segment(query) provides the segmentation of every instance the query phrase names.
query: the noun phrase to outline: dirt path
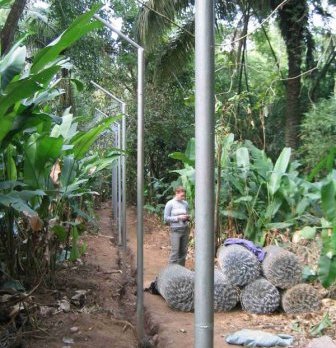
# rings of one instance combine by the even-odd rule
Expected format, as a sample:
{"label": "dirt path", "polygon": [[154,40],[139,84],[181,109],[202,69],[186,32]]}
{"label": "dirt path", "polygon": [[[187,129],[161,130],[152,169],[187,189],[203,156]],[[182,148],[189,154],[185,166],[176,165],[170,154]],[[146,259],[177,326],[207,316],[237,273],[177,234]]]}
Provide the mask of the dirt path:
{"label": "dirt path", "polygon": [[[135,308],[136,304],[134,275],[131,268],[132,260],[131,255],[121,255],[112,237],[111,209],[107,205],[97,212],[100,227],[98,235],[87,234],[84,239],[88,246],[86,256],[76,265],[70,264],[59,271],[56,279],[55,290],[40,291],[35,297],[39,310],[34,316],[35,330],[30,334],[24,348],[60,348],[64,347],[81,348],[133,348],[137,346],[136,332],[134,328]],[[83,295],[76,301],[72,299],[80,290]]]}
{"label": "dirt path", "polygon": [[[215,313],[214,320],[214,348],[233,347],[225,342],[225,336],[229,333],[245,328],[263,330],[279,334],[284,333],[292,335],[295,339],[293,346],[303,348],[310,339],[309,332],[314,325],[319,323],[328,311],[330,316],[336,319],[336,301],[329,302],[325,301],[321,311],[317,313],[310,313],[298,315],[286,315],[282,313],[277,313],[270,315],[257,315],[244,312],[239,308],[226,313]],[[145,311],[148,315],[150,323],[157,333],[156,340],[157,346],[163,348],[187,348],[194,346],[194,314],[175,311],[169,308],[163,298],[146,292],[144,298]],[[161,221],[151,215],[145,215],[144,220],[144,283],[146,288],[155,278],[161,269],[166,266],[170,250],[168,227],[162,225]],[[128,209],[127,221],[129,245],[136,256],[136,213],[134,209]],[[193,263],[189,253],[186,265],[189,269],[193,269]],[[335,325],[326,333],[335,338],[336,333]]]}
{"label": "dirt path", "polygon": [[[145,293],[144,299],[145,309],[151,319],[152,323],[158,328],[158,347],[167,348],[171,347],[180,348],[193,347],[194,343],[194,314],[181,312],[170,309],[162,297]],[[167,227],[163,226],[159,220],[152,216],[146,215],[144,221],[144,283],[146,287],[153,281],[158,274],[160,270],[166,266],[170,250],[169,243],[169,232]],[[240,312],[231,312],[230,315],[224,314],[216,314],[214,336],[214,347],[233,347],[225,343],[223,335],[227,332],[242,328],[246,326],[246,322],[250,320],[249,316]],[[134,210],[129,210],[128,215],[128,226],[130,247],[136,256],[136,216]],[[193,267],[192,259],[188,258],[186,263],[186,267],[191,268]]]}
{"label": "dirt path", "polygon": [[[138,346],[135,333],[136,287],[135,277],[136,235],[136,209],[127,209],[128,252],[124,253],[117,247],[112,231],[115,227],[111,220],[111,209],[108,204],[98,211],[99,235],[86,234],[84,239],[89,247],[84,258],[75,265],[70,263],[59,271],[56,279],[55,290],[41,290],[35,295],[36,311],[31,317],[34,326],[24,339],[26,348],[44,347],[53,348],[71,347],[76,348],[133,348]],[[216,313],[214,324],[214,348],[233,347],[225,343],[225,337],[228,333],[244,328],[259,329],[277,333],[286,333],[295,336],[294,347],[304,348],[309,339],[309,330],[321,321],[327,311],[335,324],[336,307],[335,302],[325,303],[320,313],[288,316],[280,313],[269,315],[253,315],[238,309],[225,313]],[[146,292],[144,297],[145,305],[145,329],[151,343],[160,348],[188,348],[194,346],[194,314],[175,311],[169,308],[163,298]],[[144,214],[144,284],[146,288],[155,278],[161,269],[166,266],[170,250],[168,228],[155,216]],[[192,256],[190,252],[186,267],[193,269]],[[336,332],[335,326],[326,333],[335,338]],[[77,301],[72,298],[77,296]]]}

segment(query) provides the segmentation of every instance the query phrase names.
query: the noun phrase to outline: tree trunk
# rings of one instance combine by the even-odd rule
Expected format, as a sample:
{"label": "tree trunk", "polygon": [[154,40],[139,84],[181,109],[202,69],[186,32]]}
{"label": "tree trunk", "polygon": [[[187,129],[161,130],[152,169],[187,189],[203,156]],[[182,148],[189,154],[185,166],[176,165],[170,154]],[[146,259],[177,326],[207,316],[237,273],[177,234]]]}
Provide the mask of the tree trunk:
{"label": "tree trunk", "polygon": [[287,49],[288,55],[288,69],[288,78],[286,92],[287,92],[286,105],[285,130],[285,145],[294,149],[298,148],[299,132],[299,128],[301,120],[300,100],[301,78],[300,79],[301,70],[300,66],[301,62],[301,54],[302,50],[300,50],[296,47],[294,52],[294,49]]}
{"label": "tree trunk", "polygon": [[28,0],[15,0],[14,4],[12,6],[8,16],[5,24],[2,30],[0,35],[1,37],[1,55],[3,55],[7,53],[10,49],[13,43],[15,34],[19,20],[22,14],[27,1]]}
{"label": "tree trunk", "polygon": [[[300,107],[301,71],[301,65],[304,46],[304,33],[308,25],[308,9],[307,0],[290,0],[279,9],[279,16],[281,33],[286,45],[288,60],[288,74],[286,87],[287,91],[285,125],[285,145],[295,149],[298,147],[299,141],[299,128],[301,120],[301,116],[302,112]],[[272,8],[274,8],[279,4],[279,0],[271,1]]]}
{"label": "tree trunk", "polygon": [[73,95],[70,79],[71,76],[69,70],[65,68],[62,68],[61,71],[62,80],[61,83],[61,87],[64,89],[65,93],[61,95],[60,100],[61,111],[69,107],[72,107],[72,111],[73,115],[75,112],[74,108]]}

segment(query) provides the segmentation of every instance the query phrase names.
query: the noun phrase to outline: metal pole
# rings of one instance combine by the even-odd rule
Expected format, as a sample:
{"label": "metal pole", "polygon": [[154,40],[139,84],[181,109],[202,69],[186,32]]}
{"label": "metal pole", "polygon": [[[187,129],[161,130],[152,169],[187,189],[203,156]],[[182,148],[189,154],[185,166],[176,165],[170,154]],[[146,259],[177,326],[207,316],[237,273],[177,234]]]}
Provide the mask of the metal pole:
{"label": "metal pole", "polygon": [[123,115],[122,118],[122,149],[124,152],[121,159],[122,163],[121,162],[122,170],[122,224],[122,244],[125,252],[126,250],[127,244],[126,215],[126,198],[127,200],[126,193],[126,153],[125,155],[126,147],[126,104],[122,102],[121,106],[121,110]]}
{"label": "metal pole", "polygon": [[137,109],[138,116],[137,149],[137,188],[138,186],[137,195],[137,331],[140,342],[144,336],[144,319],[143,296],[143,264],[144,266],[143,257],[143,223],[144,183],[144,148],[143,144],[144,128],[144,52],[143,48],[138,48],[138,85],[137,98],[138,102]]}
{"label": "metal pole", "polygon": [[97,15],[93,17],[98,20],[136,48],[138,53],[138,75],[137,108],[137,329],[138,339],[142,342],[144,335],[144,320],[143,297],[143,209],[144,195],[143,191],[144,187],[144,148],[143,144],[144,128],[144,69],[145,71],[144,62],[144,49],[135,42],[122,33],[116,28],[106,21],[101,18]]}
{"label": "metal pole", "polygon": [[213,347],[213,334],[214,318],[213,309],[214,279],[214,7],[213,0],[196,0],[195,29],[195,89],[196,93],[195,114],[195,155],[196,161],[195,168],[196,172],[195,183],[195,300],[195,348],[208,348]]}
{"label": "metal pole", "polygon": [[98,20],[102,23],[107,27],[116,33],[122,38],[128,42],[136,48],[138,48],[136,49],[143,48],[134,41],[120,31],[115,27],[108,22],[103,19],[97,15],[94,15],[93,17]]}
{"label": "metal pole", "polygon": [[[118,167],[113,166],[111,174],[112,174],[111,186],[112,200],[113,220],[117,221],[118,227],[118,232],[120,229],[120,213],[118,213],[118,209],[121,207],[118,208],[118,181],[120,178],[118,179]],[[120,147],[119,141],[120,135],[120,125],[118,125],[116,130],[114,125],[112,129],[114,134],[114,143],[116,147]],[[105,113],[97,108],[94,109],[106,117],[110,117]],[[119,166],[119,162],[118,160],[118,164]]]}
{"label": "metal pole", "polygon": [[[118,243],[121,247],[122,243],[122,210],[121,199],[122,201],[121,194],[121,156],[119,156],[118,159]],[[122,148],[121,147],[121,126],[119,122],[118,123],[118,149]]]}
{"label": "metal pole", "polygon": [[[126,224],[127,223],[126,218],[126,197],[127,199],[126,192],[126,154],[125,156],[126,146],[126,103],[104,88],[102,86],[91,80],[90,83],[94,86],[99,89],[120,104],[122,116],[122,124],[121,135],[122,133],[121,142],[121,148],[124,152],[121,159],[121,178],[118,179],[121,180],[121,217],[118,213],[118,217],[120,217],[121,233],[121,238],[118,243],[123,246],[124,252],[127,247]],[[107,117],[107,115],[97,108],[94,108],[98,111]]]}
{"label": "metal pole", "polygon": [[95,87],[99,89],[116,101],[121,104],[124,104],[124,102],[113,94],[104,88],[102,86],[91,80],[90,83],[95,86]]}
{"label": "metal pole", "polygon": [[[117,167],[115,164],[112,168],[112,192],[113,202],[112,200],[113,217],[115,222],[118,223],[118,203],[117,192],[118,182],[117,173],[118,175]],[[115,125],[113,126],[114,136],[114,146],[117,147],[118,141],[118,133]]]}
{"label": "metal pole", "polygon": [[[114,167],[112,167],[111,174],[111,194],[112,210],[112,218],[113,220],[115,219],[114,212],[115,214],[114,209],[114,183],[115,185],[114,178]],[[113,234],[113,228],[112,229],[112,236]],[[113,226],[113,224],[111,225]]]}
{"label": "metal pole", "polygon": [[105,113],[99,109],[97,108],[95,108],[95,110],[102,114],[104,116],[108,118],[109,116]]}
{"label": "metal pole", "polygon": [[[112,218],[115,219],[115,209],[114,211],[115,205],[115,171],[114,166],[112,166],[111,175],[111,191],[112,209]],[[115,141],[115,132],[113,132],[114,134],[114,143]],[[112,231],[112,236],[113,234],[113,229]]]}

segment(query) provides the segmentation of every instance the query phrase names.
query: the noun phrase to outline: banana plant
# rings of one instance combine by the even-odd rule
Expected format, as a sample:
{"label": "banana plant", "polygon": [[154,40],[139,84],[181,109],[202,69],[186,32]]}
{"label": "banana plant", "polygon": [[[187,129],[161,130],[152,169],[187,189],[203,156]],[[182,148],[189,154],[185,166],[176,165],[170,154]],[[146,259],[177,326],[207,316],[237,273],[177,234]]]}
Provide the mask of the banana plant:
{"label": "banana plant", "polygon": [[[77,18],[69,28],[45,48],[39,51],[34,58],[29,70],[25,64],[27,53],[26,47],[22,45],[22,40],[15,44],[9,52],[0,61],[0,148],[6,156],[2,158],[2,174],[5,181],[12,181],[17,174],[16,164],[11,154],[14,148],[12,144],[27,131],[41,132],[53,123],[61,123],[61,118],[43,111],[43,105],[63,92],[58,87],[59,78],[55,80],[55,76],[61,69],[66,67],[67,59],[59,54],[81,37],[93,29],[100,28],[101,24],[97,21],[90,21],[99,7],[96,7]],[[61,138],[51,137],[47,135],[39,136],[32,134],[24,147],[24,153],[26,160],[24,164],[24,172],[29,183],[32,187],[41,188],[38,181],[42,180],[41,170],[45,164],[46,160],[55,159],[59,153],[62,142]],[[17,202],[15,206],[18,210],[22,207],[24,213],[34,214],[32,209],[27,209],[26,202]],[[8,190],[0,192],[3,201],[5,201],[4,194],[9,194]],[[35,168],[31,168],[31,160],[36,164]],[[77,145],[77,150],[84,147]],[[37,145],[38,152],[34,152]],[[35,154],[31,157],[31,153]]]}
{"label": "banana plant", "polygon": [[334,284],[336,280],[336,170],[332,170],[330,174],[319,182],[320,190],[320,204],[322,212],[322,215],[319,220],[319,223],[314,225],[307,225],[299,231],[299,237],[310,240],[314,239],[318,236],[321,240],[322,244],[317,273],[318,278],[323,286],[327,288]]}
{"label": "banana plant", "polygon": [[182,185],[185,189],[190,209],[191,216],[194,216],[194,208],[195,204],[194,200],[195,194],[195,139],[191,138],[188,143],[186,149],[184,153],[180,152],[175,152],[170,154],[169,157],[178,160],[182,161],[185,168],[176,170],[171,171],[179,175],[178,184]]}
{"label": "banana plant", "polygon": [[326,219],[329,223],[329,228],[323,228],[321,233],[322,243],[323,244],[319,263],[319,278],[323,286],[328,287],[335,283],[336,279],[336,171],[334,170],[329,176],[329,181],[322,186],[321,193],[321,199],[323,212]]}
{"label": "banana plant", "polygon": [[[221,173],[217,178],[217,182],[221,181],[219,186],[220,190],[217,208],[227,224],[222,230],[227,230],[233,226],[247,238],[259,244],[264,245],[266,232],[273,228],[282,229],[298,224],[311,206],[317,202],[319,198],[317,186],[299,177],[297,169],[299,163],[290,161],[291,152],[290,148],[284,148],[274,164],[266,155],[264,151],[258,149],[249,141],[242,143],[235,141],[233,134],[228,134],[221,143],[220,157],[216,159],[221,161],[220,169]],[[195,181],[194,180],[195,171],[194,166],[194,140],[191,140],[185,153],[174,153],[169,156],[183,162],[184,168],[174,171],[180,175],[179,181],[193,194]]]}
{"label": "banana plant", "polygon": [[[40,261],[40,266],[51,240],[47,220],[53,217],[53,204],[63,199],[70,206],[72,198],[84,191],[90,192],[84,185],[103,168],[110,165],[119,154],[115,153],[104,159],[97,159],[90,161],[91,169],[86,172],[87,178],[80,171],[84,165],[89,165],[85,158],[94,140],[114,121],[109,119],[94,127],[88,132],[79,132],[74,124],[67,115],[59,116],[52,113],[48,104],[64,92],[59,87],[58,73],[64,68],[69,68],[68,59],[61,54],[82,36],[95,29],[101,28],[102,24],[92,18],[99,7],[98,5],[78,18],[57,38],[33,57],[31,65],[27,65],[27,51],[22,41],[17,42],[8,53],[0,59],[0,218],[0,233],[6,255],[4,260],[12,276],[20,264],[15,264],[20,240],[13,237],[17,229],[24,227],[28,242],[26,246],[28,263],[32,268]],[[45,247],[40,255],[33,255],[35,241],[40,241]],[[60,165],[62,183],[52,177],[53,169]],[[66,128],[64,121],[69,121],[70,127],[66,135],[61,132],[57,133],[57,125]]]}
{"label": "banana plant", "polygon": [[[308,207],[318,199],[318,195],[313,196],[314,186],[299,177],[297,169],[299,163],[290,161],[291,152],[289,148],[284,148],[274,165],[270,159],[265,155],[264,151],[257,149],[248,141],[237,147],[230,156],[231,160],[225,162],[230,164],[224,169],[223,181],[225,182],[223,196],[223,215],[237,219],[238,225],[244,232],[244,236],[262,245],[265,240],[265,233],[270,229],[275,228],[279,229],[286,228],[296,224],[302,217]],[[231,200],[228,196],[227,191],[231,196]]]}
{"label": "banana plant", "polygon": [[14,135],[30,127],[32,123],[39,123],[40,118],[44,119],[50,115],[47,114],[41,115],[37,106],[42,104],[57,96],[61,91],[57,90],[57,85],[60,80],[53,82],[56,75],[62,68],[66,68],[68,59],[60,55],[63,51],[84,35],[95,29],[101,28],[102,24],[98,21],[92,21],[93,16],[99,7],[96,7],[79,17],[58,37],[46,47],[40,50],[35,56],[30,69],[26,65],[27,51],[25,46],[23,46],[21,41],[14,45],[7,55],[1,58],[0,65],[0,148],[4,147]]}

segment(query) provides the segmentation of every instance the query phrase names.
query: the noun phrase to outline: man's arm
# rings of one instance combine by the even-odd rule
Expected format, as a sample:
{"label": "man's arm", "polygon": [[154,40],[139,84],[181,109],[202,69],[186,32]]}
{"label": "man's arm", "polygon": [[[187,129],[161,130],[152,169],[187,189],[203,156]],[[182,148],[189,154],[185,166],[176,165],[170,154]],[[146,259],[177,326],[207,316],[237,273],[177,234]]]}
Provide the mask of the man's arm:
{"label": "man's arm", "polygon": [[168,202],[165,207],[164,214],[164,219],[165,223],[179,222],[178,221],[178,217],[176,216],[171,216],[172,206],[172,202]]}
{"label": "man's arm", "polygon": [[183,201],[185,202],[186,210],[187,214],[189,214],[189,205],[187,201]]}

